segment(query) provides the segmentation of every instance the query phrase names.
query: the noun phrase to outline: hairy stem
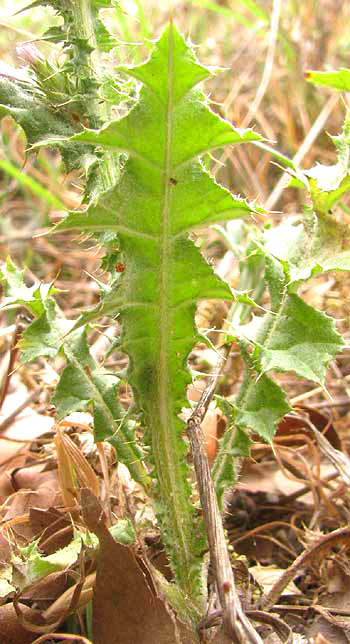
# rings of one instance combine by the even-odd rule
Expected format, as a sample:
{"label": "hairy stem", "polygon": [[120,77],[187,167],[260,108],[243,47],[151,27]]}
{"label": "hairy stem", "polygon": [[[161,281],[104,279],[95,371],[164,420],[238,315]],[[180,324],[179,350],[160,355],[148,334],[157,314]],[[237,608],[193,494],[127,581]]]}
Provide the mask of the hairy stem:
{"label": "hairy stem", "polygon": [[[95,129],[99,127],[111,118],[111,109],[109,103],[100,99],[97,88],[102,84],[103,76],[97,37],[95,27],[94,13],[91,0],[74,0],[69,2],[72,13],[72,21],[71,30],[73,39],[81,40],[85,40],[91,48],[90,52],[87,48],[80,48],[78,54],[75,58],[75,63],[79,62],[76,69],[77,77],[77,83],[80,83],[79,73],[82,72],[83,82],[90,85],[90,89],[96,86],[96,90],[86,94],[86,87],[81,87],[81,94],[87,96],[86,105],[87,114],[89,115],[90,126]],[[104,150],[102,159],[99,168],[101,183],[104,190],[107,190],[115,184],[118,176],[118,155],[108,150]]]}

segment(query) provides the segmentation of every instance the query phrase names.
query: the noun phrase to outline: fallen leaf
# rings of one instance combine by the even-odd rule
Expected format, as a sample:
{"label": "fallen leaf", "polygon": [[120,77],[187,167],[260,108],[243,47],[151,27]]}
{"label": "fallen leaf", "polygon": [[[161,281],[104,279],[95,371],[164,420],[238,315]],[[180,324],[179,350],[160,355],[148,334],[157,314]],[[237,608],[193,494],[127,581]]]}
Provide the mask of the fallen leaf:
{"label": "fallen leaf", "polygon": [[[249,567],[249,571],[257,583],[262,587],[265,594],[268,593],[285,571],[277,566],[273,565],[263,566],[258,565]],[[282,595],[300,595],[302,594],[292,580],[284,589]]]}
{"label": "fallen leaf", "polygon": [[59,502],[59,490],[57,478],[57,474],[55,470],[45,471],[41,472],[39,466],[20,469],[16,474],[17,490],[9,499],[6,512],[3,516],[3,523],[9,522],[15,534],[30,541],[33,537],[32,528],[29,523],[29,512],[31,507],[36,507],[44,509],[54,505]]}
{"label": "fallen leaf", "polygon": [[[0,606],[0,640],[1,644],[29,644],[37,638],[37,634],[27,630],[21,624],[12,603],[10,603]],[[29,607],[24,604],[19,605],[22,614],[25,618],[29,619],[34,623],[38,625],[42,625],[43,621],[39,613],[30,609]]]}
{"label": "fallen leaf", "polygon": [[100,545],[97,561],[97,571],[93,607],[94,644],[156,644],[195,644],[197,638],[175,617],[157,592],[155,582],[146,561],[135,554],[132,548],[116,542],[106,527],[106,519],[99,501],[88,488],[82,488],[81,493],[81,503],[84,522],[89,530],[97,535]]}

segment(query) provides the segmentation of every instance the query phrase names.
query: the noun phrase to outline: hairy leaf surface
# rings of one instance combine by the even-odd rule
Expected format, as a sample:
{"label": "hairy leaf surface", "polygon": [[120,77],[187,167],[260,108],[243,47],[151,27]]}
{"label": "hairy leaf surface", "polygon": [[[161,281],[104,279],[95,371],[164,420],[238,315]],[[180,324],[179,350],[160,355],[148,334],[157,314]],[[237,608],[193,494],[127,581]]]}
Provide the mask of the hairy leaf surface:
{"label": "hairy leaf surface", "polygon": [[255,318],[252,324],[242,328],[242,333],[256,344],[255,356],[259,360],[261,372],[276,371],[293,371],[300,376],[319,383],[323,383],[329,361],[336,356],[343,347],[344,343],[335,328],[335,320],[308,305],[294,293],[285,295],[277,314],[271,313],[261,319]]}
{"label": "hairy leaf surface", "polygon": [[219,500],[221,500],[226,489],[236,481],[239,468],[240,457],[249,456],[252,441],[246,431],[248,427],[253,432],[262,437],[264,441],[272,444],[274,434],[278,423],[290,409],[285,393],[275,382],[264,373],[258,372],[253,357],[248,353],[246,343],[241,341],[241,353],[244,363],[245,373],[240,392],[235,401],[231,412],[228,406],[224,411],[231,424],[220,441],[219,457],[217,457],[212,470],[212,474]]}
{"label": "hairy leaf surface", "polygon": [[21,306],[25,306],[33,315],[37,317],[44,313],[44,304],[49,296],[53,294],[55,290],[52,284],[43,284],[38,281],[34,282],[32,286],[28,287],[25,283],[24,278],[24,271],[17,268],[9,257],[4,265],[0,266],[0,281],[5,285],[5,296],[2,302],[1,309],[11,308]]}
{"label": "hairy leaf surface", "polygon": [[211,111],[203,94],[194,86],[211,75],[210,71],[196,62],[194,55],[174,27],[170,25],[157,43],[149,61],[139,66],[121,69],[143,83],[138,102],[128,115],[97,132],[88,130],[73,138],[79,142],[99,145],[127,153],[128,157],[118,184],[85,213],[70,214],[56,229],[76,228],[88,231],[113,231],[118,233],[125,269],[113,298],[115,313],[119,312],[123,328],[122,348],[130,357],[130,381],[137,401],[144,412],[147,439],[151,446],[151,456],[158,487],[158,513],[180,586],[195,604],[201,603],[197,592],[193,595],[193,578],[199,576],[200,531],[190,500],[191,491],[186,460],[187,445],[182,436],[184,427],[178,416],[186,402],[185,392],[191,378],[186,368],[187,357],[198,337],[193,318],[198,299],[221,298],[231,299],[231,289],[217,277],[188,237],[188,232],[193,228],[247,214],[254,208],[241,199],[236,198],[215,182],[205,170],[198,156],[225,144],[261,140],[252,130],[238,131]]}
{"label": "hairy leaf surface", "polygon": [[51,106],[47,105],[40,94],[36,94],[34,86],[29,83],[20,83],[16,80],[0,76],[0,119],[6,116],[11,116],[22,128],[26,136],[28,147],[33,145],[47,137],[57,137],[56,146],[60,148],[63,160],[69,170],[77,166],[83,151],[78,146],[69,143],[62,144],[63,137],[70,137],[76,129],[69,120],[68,116],[64,112],[56,110]]}

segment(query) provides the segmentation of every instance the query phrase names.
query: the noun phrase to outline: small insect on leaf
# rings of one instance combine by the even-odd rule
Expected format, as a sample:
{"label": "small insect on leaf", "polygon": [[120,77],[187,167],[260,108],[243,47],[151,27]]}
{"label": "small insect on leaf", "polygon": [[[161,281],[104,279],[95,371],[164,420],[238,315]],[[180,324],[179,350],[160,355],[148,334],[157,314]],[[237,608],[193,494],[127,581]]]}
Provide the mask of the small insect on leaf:
{"label": "small insect on leaf", "polygon": [[115,267],[116,271],[120,273],[124,272],[125,268],[125,264],[121,262],[120,262],[118,263],[117,263]]}

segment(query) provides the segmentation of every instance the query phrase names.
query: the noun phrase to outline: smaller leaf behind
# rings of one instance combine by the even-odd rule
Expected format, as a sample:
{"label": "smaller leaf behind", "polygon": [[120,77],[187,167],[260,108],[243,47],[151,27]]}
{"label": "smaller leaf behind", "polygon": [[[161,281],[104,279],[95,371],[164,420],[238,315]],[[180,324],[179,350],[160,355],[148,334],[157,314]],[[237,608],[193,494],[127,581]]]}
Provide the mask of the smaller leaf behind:
{"label": "smaller leaf behind", "polygon": [[89,352],[86,336],[86,330],[82,329],[67,336],[64,349],[68,364],[62,373],[53,398],[53,403],[57,408],[58,420],[62,419],[71,412],[92,407],[94,419],[94,435],[95,441],[109,441],[116,450],[117,458],[128,467],[133,478],[145,488],[149,488],[151,480],[143,463],[144,455],[135,435],[135,424],[127,416],[119,402],[118,397],[119,379],[114,375],[106,373],[94,361]]}
{"label": "smaller leaf behind", "polygon": [[44,303],[47,299],[54,294],[55,290],[52,283],[48,284],[43,284],[38,281],[34,282],[33,286],[28,287],[24,280],[24,270],[18,269],[9,256],[6,261],[0,268],[0,282],[4,284],[5,295],[1,307],[2,310],[23,306],[33,315],[38,317],[45,312]]}
{"label": "smaller leaf behind", "polygon": [[249,429],[271,445],[277,425],[284,416],[290,409],[286,396],[282,389],[270,378],[266,374],[262,374],[257,371],[252,357],[248,352],[246,342],[241,342],[241,354],[243,358],[245,371],[243,383],[239,395],[233,403],[234,407],[233,412],[228,413],[229,425],[220,441],[219,452],[212,470],[212,475],[219,501],[221,502],[225,489],[235,483],[238,477],[241,457],[246,457],[250,455],[250,448],[252,441],[246,429]]}
{"label": "smaller leaf behind", "polygon": [[319,383],[324,384],[328,363],[337,355],[344,345],[344,341],[336,330],[336,323],[334,319],[308,305],[297,295],[290,290],[288,277],[285,277],[282,265],[267,255],[266,260],[266,279],[270,290],[272,308],[271,312],[261,318],[255,318],[247,325],[241,327],[240,331],[245,338],[253,342],[255,347],[253,355],[259,372],[263,374],[269,371],[293,371],[299,376]]}
{"label": "smaller leaf behind", "polygon": [[73,135],[76,129],[69,120],[68,116],[60,110],[56,110],[46,103],[44,99],[35,93],[35,88],[29,85],[25,87],[14,80],[0,76],[0,119],[7,115],[12,117],[22,128],[26,136],[28,146],[32,146],[42,140],[56,137],[56,146],[60,149],[64,161],[68,170],[80,166],[80,160],[83,150],[78,146],[67,142],[67,138]]}

